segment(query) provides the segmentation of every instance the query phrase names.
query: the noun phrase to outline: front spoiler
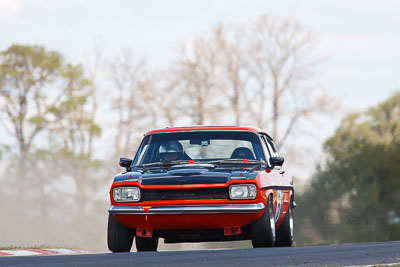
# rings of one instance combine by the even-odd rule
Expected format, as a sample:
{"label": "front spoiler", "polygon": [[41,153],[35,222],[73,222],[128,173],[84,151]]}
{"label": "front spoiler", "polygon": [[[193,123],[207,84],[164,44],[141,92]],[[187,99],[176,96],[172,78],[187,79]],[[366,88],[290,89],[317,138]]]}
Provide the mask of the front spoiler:
{"label": "front spoiler", "polygon": [[261,203],[249,204],[230,204],[208,205],[188,205],[166,206],[143,206],[130,206],[126,205],[112,206],[109,207],[108,212],[111,214],[133,214],[137,215],[156,214],[205,214],[228,213],[257,213],[263,211],[265,207],[264,203],[260,202]]}

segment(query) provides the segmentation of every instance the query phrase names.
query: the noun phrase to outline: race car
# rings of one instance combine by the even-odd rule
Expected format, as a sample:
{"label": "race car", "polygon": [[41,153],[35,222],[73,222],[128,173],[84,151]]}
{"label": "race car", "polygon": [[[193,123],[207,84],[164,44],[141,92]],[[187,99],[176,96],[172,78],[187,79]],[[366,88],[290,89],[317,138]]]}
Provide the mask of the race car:
{"label": "race car", "polygon": [[197,126],[156,129],[146,133],[133,159],[120,158],[119,165],[127,170],[115,176],[110,191],[110,201],[107,240],[109,250],[113,252],[129,252],[135,239],[136,251],[157,251],[159,238],[163,238],[165,243],[221,241],[251,240],[253,247],[291,246],[293,242],[293,226],[294,190],[292,178],[285,174],[284,159],[279,153],[271,137],[260,129],[252,127],[228,126]]}

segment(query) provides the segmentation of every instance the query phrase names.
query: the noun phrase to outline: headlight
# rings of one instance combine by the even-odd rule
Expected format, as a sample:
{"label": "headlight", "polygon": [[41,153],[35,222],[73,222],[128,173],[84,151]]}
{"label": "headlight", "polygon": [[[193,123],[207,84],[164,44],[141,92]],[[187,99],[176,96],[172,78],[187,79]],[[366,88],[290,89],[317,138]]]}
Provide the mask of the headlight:
{"label": "headlight", "polygon": [[114,201],[119,202],[138,202],[140,199],[140,189],[137,187],[117,187],[113,189],[113,195]]}
{"label": "headlight", "polygon": [[229,194],[231,199],[255,199],[257,195],[257,189],[256,185],[252,184],[241,184],[237,185],[231,185],[229,189]]}

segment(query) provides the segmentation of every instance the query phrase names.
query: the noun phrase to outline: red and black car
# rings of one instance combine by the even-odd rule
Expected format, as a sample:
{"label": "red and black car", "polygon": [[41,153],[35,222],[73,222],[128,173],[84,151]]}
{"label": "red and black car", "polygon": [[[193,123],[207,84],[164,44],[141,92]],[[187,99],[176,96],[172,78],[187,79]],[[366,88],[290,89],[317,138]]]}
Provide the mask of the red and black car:
{"label": "red and black car", "polygon": [[135,238],[137,251],[157,251],[159,237],[164,239],[164,243],[251,240],[254,247],[291,246],[293,241],[293,222],[294,192],[292,178],[285,176],[284,160],[280,155],[271,137],[259,129],[250,127],[229,126],[199,126],[195,127],[165,128],[147,132],[133,160],[125,158],[120,159],[120,166],[125,167],[126,171],[115,176],[110,192],[111,205],[109,209],[108,232],[108,246],[111,251],[118,252],[130,251]]}

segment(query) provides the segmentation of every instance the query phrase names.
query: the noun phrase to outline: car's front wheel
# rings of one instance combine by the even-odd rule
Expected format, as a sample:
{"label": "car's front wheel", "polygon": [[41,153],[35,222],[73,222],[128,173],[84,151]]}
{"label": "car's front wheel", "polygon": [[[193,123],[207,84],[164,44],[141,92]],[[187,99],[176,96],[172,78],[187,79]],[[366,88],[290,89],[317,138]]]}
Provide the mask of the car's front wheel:
{"label": "car's front wheel", "polygon": [[116,219],[115,219],[113,215],[109,214],[108,222],[107,235],[107,241],[109,250],[113,252],[129,252],[131,249],[134,237],[133,230],[118,223]]}
{"label": "car's front wheel", "polygon": [[136,248],[138,252],[149,251],[157,251],[158,243],[158,237],[144,238],[146,237],[136,237],[135,244],[136,242]]}
{"label": "car's front wheel", "polygon": [[294,228],[293,223],[294,225],[293,210],[292,200],[289,204],[286,216],[281,226],[277,231],[276,246],[292,246],[293,241],[294,237]]}
{"label": "car's front wheel", "polygon": [[270,247],[274,246],[276,237],[275,227],[274,210],[272,200],[272,194],[268,198],[266,207],[262,217],[255,222],[251,226],[251,238],[252,244],[254,248],[261,247]]}

